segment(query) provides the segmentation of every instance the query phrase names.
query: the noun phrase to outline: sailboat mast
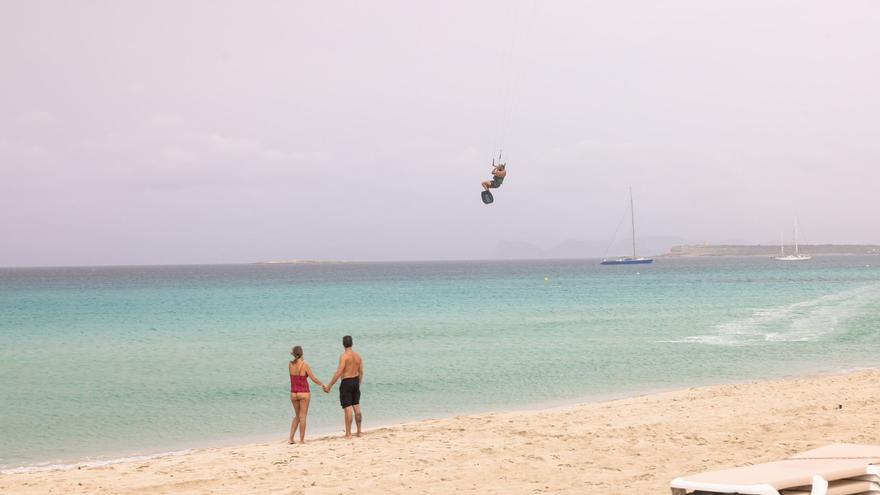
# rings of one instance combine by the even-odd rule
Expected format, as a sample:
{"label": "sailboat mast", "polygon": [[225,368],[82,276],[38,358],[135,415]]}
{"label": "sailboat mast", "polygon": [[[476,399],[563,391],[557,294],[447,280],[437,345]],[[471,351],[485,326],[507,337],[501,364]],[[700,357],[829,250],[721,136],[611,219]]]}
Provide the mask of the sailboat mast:
{"label": "sailboat mast", "polygon": [[631,220],[632,240],[632,244],[633,258],[637,257],[636,256],[636,240],[635,236],[634,215],[634,211],[632,191],[631,185],[629,189],[630,194],[631,210]]}
{"label": "sailboat mast", "polygon": [[796,257],[797,256],[799,255],[798,234],[798,230],[797,219],[795,219],[794,232],[795,253]]}
{"label": "sailboat mast", "polygon": [[781,232],[780,235],[780,256],[784,256],[785,255],[784,250],[784,232]]}

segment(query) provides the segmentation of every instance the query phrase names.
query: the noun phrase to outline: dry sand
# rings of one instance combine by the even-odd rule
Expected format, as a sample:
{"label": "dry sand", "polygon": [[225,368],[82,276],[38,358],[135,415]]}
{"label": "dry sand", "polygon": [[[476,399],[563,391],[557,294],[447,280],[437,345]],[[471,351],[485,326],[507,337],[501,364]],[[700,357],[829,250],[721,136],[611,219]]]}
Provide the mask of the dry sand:
{"label": "dry sand", "polygon": [[369,493],[546,493],[645,494],[668,493],[668,482],[677,475],[782,458],[794,453],[833,442],[880,444],[880,369],[839,375],[698,388],[556,409],[464,416],[405,424],[368,431],[363,438],[348,441],[337,436],[313,439],[309,444],[290,446],[283,442],[199,450],[188,454],[88,468],[0,475],[0,493],[116,493],[137,494],[230,493],[328,494]]}

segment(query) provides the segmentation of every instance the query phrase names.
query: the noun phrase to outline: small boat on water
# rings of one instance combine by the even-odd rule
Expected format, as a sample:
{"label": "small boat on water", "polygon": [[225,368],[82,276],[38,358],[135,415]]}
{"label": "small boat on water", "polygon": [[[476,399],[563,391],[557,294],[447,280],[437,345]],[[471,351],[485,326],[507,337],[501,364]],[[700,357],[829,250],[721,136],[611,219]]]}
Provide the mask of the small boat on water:
{"label": "small boat on water", "polygon": [[653,258],[641,257],[636,256],[636,249],[634,215],[634,206],[632,194],[632,188],[630,188],[630,205],[631,221],[632,243],[632,256],[627,256],[615,258],[606,258],[602,260],[601,265],[621,265],[644,264],[650,264],[654,262]]}
{"label": "small boat on water", "polygon": [[637,257],[619,257],[621,258],[607,259],[603,259],[600,264],[605,265],[617,265],[640,264],[648,264],[653,263],[653,258]]}
{"label": "small boat on water", "polygon": [[780,256],[774,258],[779,261],[804,261],[812,259],[812,257],[807,255],[801,255],[799,252],[797,220],[795,220],[794,231],[794,254],[790,255],[785,255],[784,244],[784,237],[781,241],[781,246]]}

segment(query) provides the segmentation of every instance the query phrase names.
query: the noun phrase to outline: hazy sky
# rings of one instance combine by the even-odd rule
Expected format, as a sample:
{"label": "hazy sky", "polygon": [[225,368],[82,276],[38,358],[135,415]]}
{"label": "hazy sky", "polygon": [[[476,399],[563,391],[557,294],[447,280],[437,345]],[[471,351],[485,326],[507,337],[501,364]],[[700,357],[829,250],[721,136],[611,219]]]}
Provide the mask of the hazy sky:
{"label": "hazy sky", "polygon": [[[481,259],[493,254],[498,241],[528,241],[547,247],[567,239],[611,238],[626,208],[628,185],[634,186],[640,236],[673,235],[695,240],[773,242],[799,218],[805,242],[880,242],[880,138],[880,2],[743,1],[459,2],[30,1],[0,2],[0,265],[39,265],[245,262],[270,259]],[[499,141],[504,146],[510,174],[492,206],[483,206],[478,196]]]}

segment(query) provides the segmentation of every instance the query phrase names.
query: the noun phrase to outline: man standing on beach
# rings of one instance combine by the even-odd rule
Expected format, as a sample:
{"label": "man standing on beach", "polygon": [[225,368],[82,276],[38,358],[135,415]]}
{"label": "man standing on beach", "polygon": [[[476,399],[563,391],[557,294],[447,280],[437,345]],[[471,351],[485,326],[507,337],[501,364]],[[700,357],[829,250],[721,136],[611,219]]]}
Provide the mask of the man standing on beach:
{"label": "man standing on beach", "polygon": [[338,368],[331,381],[324,387],[324,391],[328,393],[339,378],[342,378],[339,391],[341,405],[344,411],[346,439],[351,439],[352,415],[355,419],[357,430],[356,434],[359,438],[363,432],[361,426],[362,420],[361,409],[359,404],[360,394],[360,387],[364,374],[362,357],[352,349],[352,336],[343,336],[344,351],[340,357]]}

